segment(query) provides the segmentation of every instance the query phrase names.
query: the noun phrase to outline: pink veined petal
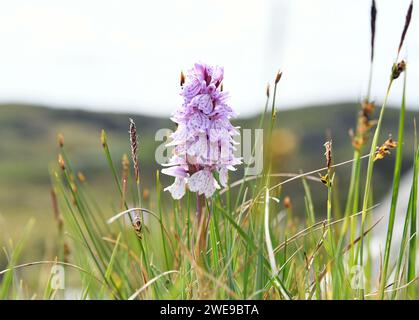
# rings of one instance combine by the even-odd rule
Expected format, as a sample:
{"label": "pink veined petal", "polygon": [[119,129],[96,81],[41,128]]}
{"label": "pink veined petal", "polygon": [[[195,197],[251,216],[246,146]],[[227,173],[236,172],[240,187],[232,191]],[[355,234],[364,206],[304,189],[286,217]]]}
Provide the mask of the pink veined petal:
{"label": "pink veined petal", "polygon": [[206,134],[202,133],[201,133],[196,141],[191,143],[187,148],[187,154],[193,156],[205,158],[207,154],[208,147],[207,146],[207,141]]}
{"label": "pink veined petal", "polygon": [[207,198],[212,196],[215,191],[219,186],[212,174],[211,171],[207,170],[206,168],[195,173],[189,178],[188,183],[189,189],[193,192],[197,192],[200,194],[204,194]]}
{"label": "pink veined petal", "polygon": [[209,124],[209,120],[205,115],[200,112],[196,112],[190,117],[187,124],[188,134],[189,136],[194,135],[199,132],[203,132],[207,129]]}
{"label": "pink veined petal", "polygon": [[188,155],[186,157],[189,164],[194,165],[200,164],[198,160],[200,160],[196,157],[191,155],[186,154]]}
{"label": "pink veined petal", "polygon": [[233,166],[240,165],[242,162],[242,158],[238,158],[233,156],[228,160],[226,160],[224,164],[227,168],[228,170],[232,171],[236,171],[236,168]]}
{"label": "pink veined petal", "polygon": [[211,83],[215,84],[217,86],[221,83],[223,79],[223,75],[224,71],[223,67],[216,66],[212,68],[211,73]]}
{"label": "pink veined petal", "polygon": [[228,119],[234,117],[238,116],[237,115],[230,106],[227,105],[227,104],[216,99],[215,101],[215,105],[210,115],[212,116],[216,115],[224,117]]}
{"label": "pink veined petal", "polygon": [[211,172],[207,170],[200,170],[192,175],[189,179],[188,182],[189,189],[193,192],[197,192],[200,194],[202,194],[205,187],[208,183],[210,178],[210,174],[212,176]]}
{"label": "pink veined petal", "polygon": [[192,98],[200,92],[201,88],[201,81],[197,80],[199,79],[194,79],[194,81],[184,86],[183,90],[182,91],[182,95],[190,99]]}
{"label": "pink veined petal", "polygon": [[185,142],[187,138],[187,134],[188,134],[186,126],[182,124],[183,125],[179,125],[176,131],[171,134],[170,137],[173,140],[165,145],[167,146],[174,146]]}
{"label": "pink veined petal", "polygon": [[173,184],[165,188],[164,191],[169,191],[171,194],[173,198],[173,199],[178,200],[182,198],[184,196],[186,188],[186,183],[184,178],[176,178]]}
{"label": "pink veined petal", "polygon": [[219,93],[219,98],[218,98],[221,104],[226,104],[228,100],[230,97],[230,95],[228,91],[223,91]]}
{"label": "pink veined petal", "polygon": [[161,170],[162,173],[168,175],[176,177],[183,178],[187,177],[188,174],[184,168],[180,166],[174,166],[172,167],[166,168]]}
{"label": "pink veined petal", "polygon": [[185,122],[187,117],[193,112],[192,108],[189,107],[187,102],[185,101],[182,106],[182,107],[178,109],[172,114],[171,119],[173,121],[179,124],[183,123]]}
{"label": "pink veined petal", "polygon": [[216,90],[216,86],[214,84],[210,84],[207,88],[207,94],[211,95],[211,96],[213,99],[215,95],[216,97],[217,92]]}
{"label": "pink veined petal", "polygon": [[[205,194],[206,198],[210,198],[214,193],[216,189],[216,186],[213,184],[209,184],[206,189],[205,189],[203,193]],[[214,181],[215,183],[215,178]]]}
{"label": "pink veined petal", "polygon": [[225,122],[220,119],[216,119],[212,121],[209,132],[210,141],[213,142],[218,141],[223,138],[227,136],[229,134],[228,130],[228,126]]}
{"label": "pink veined petal", "polygon": [[193,71],[195,76],[199,79],[202,80],[204,80],[204,78],[206,70],[206,66],[204,64],[200,63],[195,63]]}
{"label": "pink veined petal", "polygon": [[213,104],[211,96],[208,94],[202,94],[195,97],[194,97],[191,103],[191,104],[195,106],[204,113],[206,114],[210,114],[212,112],[213,108]]}
{"label": "pink veined petal", "polygon": [[234,156],[232,147],[229,141],[229,139],[221,139],[220,142],[220,158],[219,160],[221,165],[228,165]]}
{"label": "pink veined petal", "polygon": [[211,142],[210,145],[209,153],[207,161],[208,161],[207,164],[209,165],[218,164],[220,160],[220,147],[218,141],[214,142]]}
{"label": "pink veined petal", "polygon": [[176,146],[172,152],[173,153],[172,158],[168,161],[174,164],[172,165],[187,165],[186,152],[185,148],[185,144],[180,144]]}
{"label": "pink veined petal", "polygon": [[214,194],[215,190],[220,188],[220,187],[215,178],[214,178],[211,173],[211,178],[208,184],[204,190],[203,190],[206,197],[207,198],[209,198]]}
{"label": "pink veined petal", "polygon": [[[179,155],[178,154],[174,154],[170,159],[168,163],[164,163],[161,165],[165,167],[174,166],[180,166],[184,168],[187,168],[188,164],[187,164],[185,156],[183,154]],[[186,172],[186,169],[185,170]]]}

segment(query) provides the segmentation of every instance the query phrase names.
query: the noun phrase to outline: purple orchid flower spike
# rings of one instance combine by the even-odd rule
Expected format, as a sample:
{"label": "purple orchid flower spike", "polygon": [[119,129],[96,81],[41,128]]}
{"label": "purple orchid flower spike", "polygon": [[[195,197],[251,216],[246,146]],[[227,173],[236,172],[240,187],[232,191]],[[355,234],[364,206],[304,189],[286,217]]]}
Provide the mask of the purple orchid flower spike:
{"label": "purple orchid flower spike", "polygon": [[[229,122],[235,115],[234,111],[228,104],[228,93],[221,90],[221,84],[223,80],[223,68],[221,67],[197,63],[187,74],[185,82],[182,87],[181,94],[184,100],[183,104],[173,115],[171,119],[178,124],[177,130],[170,136],[172,140],[168,145],[174,146],[174,153],[168,164],[168,168],[163,169],[162,173],[175,177],[175,182],[164,190],[169,191],[174,199],[179,199],[183,197],[187,187],[192,191],[210,198],[216,190],[227,185],[228,175],[228,170],[235,170],[235,166],[241,164],[241,159],[234,156],[235,146],[233,136],[239,135],[238,129]],[[214,177],[214,172],[218,172],[219,181]]]}

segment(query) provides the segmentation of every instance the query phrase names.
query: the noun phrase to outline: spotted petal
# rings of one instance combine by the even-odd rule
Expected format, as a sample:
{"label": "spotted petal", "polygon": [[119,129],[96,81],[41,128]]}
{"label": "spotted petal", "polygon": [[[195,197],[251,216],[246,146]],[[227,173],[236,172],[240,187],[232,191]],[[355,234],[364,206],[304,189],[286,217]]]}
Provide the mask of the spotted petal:
{"label": "spotted petal", "polygon": [[177,200],[181,199],[184,195],[186,190],[186,182],[184,178],[176,178],[173,184],[168,187],[165,188],[164,191],[169,191],[174,199]]}
{"label": "spotted petal", "polygon": [[189,189],[193,192],[198,192],[198,194],[204,194],[208,198],[212,196],[215,191],[219,186],[212,174],[211,171],[207,170],[208,169],[203,169],[193,174],[189,179],[188,183]]}
{"label": "spotted petal", "polygon": [[195,106],[204,113],[206,114],[210,114],[212,112],[213,108],[213,104],[212,99],[210,94],[200,94],[193,98],[191,102],[192,105]]}
{"label": "spotted petal", "polygon": [[219,176],[220,182],[223,187],[225,187],[227,186],[228,178],[228,169],[225,167],[221,167],[223,168],[219,169]]}

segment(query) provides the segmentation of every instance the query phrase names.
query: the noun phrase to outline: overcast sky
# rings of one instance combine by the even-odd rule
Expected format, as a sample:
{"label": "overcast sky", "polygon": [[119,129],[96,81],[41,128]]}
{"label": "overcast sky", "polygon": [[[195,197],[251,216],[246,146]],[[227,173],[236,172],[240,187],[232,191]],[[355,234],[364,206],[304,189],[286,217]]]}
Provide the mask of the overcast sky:
{"label": "overcast sky", "polygon": [[[165,0],[142,1],[136,0],[0,0],[0,102],[14,101],[47,104],[52,106],[79,107],[100,110],[125,111],[158,115],[169,115],[179,104],[179,72],[190,68],[196,60],[225,66],[225,87],[231,94],[233,107],[242,115],[250,115],[263,107],[266,82],[273,79],[278,68],[284,72],[278,95],[279,107],[285,108],[338,101],[359,101],[365,93],[368,75],[369,49],[369,0]],[[377,0],[378,9],[376,59],[374,78],[373,97],[378,101],[382,100],[410,0]],[[409,74],[408,101],[411,107],[419,105],[419,14],[414,10],[413,19],[402,56],[409,58]],[[401,87],[400,80],[391,96],[391,102],[399,104]]]}

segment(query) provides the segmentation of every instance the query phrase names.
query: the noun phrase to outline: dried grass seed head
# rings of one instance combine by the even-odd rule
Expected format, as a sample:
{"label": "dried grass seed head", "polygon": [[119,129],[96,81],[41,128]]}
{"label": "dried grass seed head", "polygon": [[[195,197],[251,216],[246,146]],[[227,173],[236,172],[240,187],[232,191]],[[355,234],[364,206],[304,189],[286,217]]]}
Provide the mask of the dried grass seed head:
{"label": "dried grass seed head", "polygon": [[326,164],[329,170],[332,164],[332,140],[331,140],[324,142],[325,152],[324,154],[326,158]]}
{"label": "dried grass seed head", "polygon": [[371,34],[371,63],[374,59],[374,53],[375,39],[376,21],[377,12],[375,0],[373,0],[371,6],[370,16]]}
{"label": "dried grass seed head", "polygon": [[379,147],[377,147],[377,150],[374,159],[374,161],[380,160],[384,158],[385,156],[390,154],[390,150],[393,149],[395,149],[397,146],[397,142],[393,140],[391,135],[389,135],[389,138]]}
{"label": "dried grass seed head", "polygon": [[398,50],[398,53],[400,53],[402,47],[405,39],[406,34],[410,24],[413,10],[413,0],[412,0],[410,4],[406,15],[404,27],[402,33]]}
{"label": "dried grass seed head", "polygon": [[134,120],[130,118],[129,121],[130,121],[129,130],[130,140],[131,150],[131,154],[133,163],[135,178],[138,184],[140,178],[139,175],[138,153],[137,133],[136,126]]}
{"label": "dried grass seed head", "polygon": [[398,63],[393,65],[392,72],[392,79],[398,79],[402,72],[403,73],[406,69],[406,62],[403,60],[402,60]]}
{"label": "dried grass seed head", "polygon": [[282,71],[278,71],[278,72],[275,79],[275,84],[278,84],[282,77]]}

